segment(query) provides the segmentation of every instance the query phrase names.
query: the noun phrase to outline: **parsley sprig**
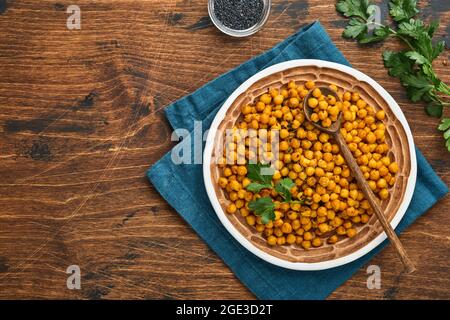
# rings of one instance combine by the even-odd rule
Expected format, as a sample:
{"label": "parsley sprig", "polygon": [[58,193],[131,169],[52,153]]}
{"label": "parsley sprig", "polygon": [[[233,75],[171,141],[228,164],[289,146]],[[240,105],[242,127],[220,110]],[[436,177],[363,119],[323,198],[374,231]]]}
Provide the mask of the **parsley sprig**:
{"label": "parsley sprig", "polygon": [[[247,167],[248,172],[247,176],[252,182],[245,188],[252,192],[257,193],[264,189],[275,189],[285,202],[302,204],[304,200],[292,200],[291,188],[295,187],[295,183],[289,178],[285,178],[281,180],[274,186],[272,182],[274,171],[269,164],[264,164],[259,163],[255,164],[248,164]],[[271,197],[263,197],[249,202],[249,209],[253,211],[256,215],[261,216],[261,219],[264,225],[275,219],[275,204]]]}
{"label": "parsley sprig", "polygon": [[[399,39],[406,45],[406,49],[397,52],[391,51],[384,51],[383,56],[384,64],[391,76],[399,78],[401,83],[405,87],[409,99],[414,102],[422,101],[426,103],[426,112],[431,116],[442,118],[444,106],[450,106],[450,87],[438,78],[432,66],[432,62],[444,51],[445,45],[444,40],[433,43],[432,38],[439,25],[437,21],[426,24],[422,21],[414,18],[419,11],[416,0],[389,0],[389,13],[396,24],[389,25],[373,22],[375,7],[369,0],[340,0],[336,5],[336,10],[350,19],[348,24],[343,33],[344,38],[352,38],[363,44],[382,41],[390,37],[395,37]],[[449,122],[450,118],[444,118],[442,122]],[[373,27],[373,32],[369,32],[369,26]]]}
{"label": "parsley sprig", "polygon": [[438,128],[440,131],[444,131],[443,136],[446,141],[446,143],[445,144],[447,149],[450,153],[450,119],[448,118],[443,118]]}

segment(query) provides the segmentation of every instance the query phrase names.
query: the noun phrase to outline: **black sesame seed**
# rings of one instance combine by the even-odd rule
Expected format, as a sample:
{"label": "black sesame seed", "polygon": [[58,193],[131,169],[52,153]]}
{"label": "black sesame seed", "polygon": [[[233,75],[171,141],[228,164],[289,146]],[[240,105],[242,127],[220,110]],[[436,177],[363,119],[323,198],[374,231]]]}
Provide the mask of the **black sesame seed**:
{"label": "black sesame seed", "polygon": [[248,29],[257,24],[262,19],[264,4],[263,0],[214,0],[214,13],[218,20],[222,22],[228,28],[236,30],[243,30]]}

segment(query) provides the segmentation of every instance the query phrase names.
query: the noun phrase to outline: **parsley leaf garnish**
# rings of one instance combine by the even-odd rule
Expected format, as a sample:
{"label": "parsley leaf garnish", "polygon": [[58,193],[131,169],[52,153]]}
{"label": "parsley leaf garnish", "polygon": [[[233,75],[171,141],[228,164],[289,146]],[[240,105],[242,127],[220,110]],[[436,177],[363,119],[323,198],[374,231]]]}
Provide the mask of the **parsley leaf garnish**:
{"label": "parsley leaf garnish", "polygon": [[449,152],[450,150],[450,118],[443,118],[438,128],[440,131],[444,131],[443,136],[446,141],[445,145]]}
{"label": "parsley leaf garnish", "polygon": [[290,202],[292,199],[291,191],[290,191],[294,186],[295,188],[295,183],[289,178],[284,178],[276,184],[275,189],[284,199],[286,202]]}
{"label": "parsley leaf garnish", "polygon": [[274,171],[270,166],[270,164],[264,164],[259,163],[255,164],[248,164],[247,167],[248,172],[247,177],[253,181],[258,182],[264,184],[271,184],[272,179]]}
{"label": "parsley leaf garnish", "polygon": [[263,189],[270,188],[272,188],[272,184],[263,184],[255,182],[251,182],[246,188],[247,190],[252,192],[257,193]]}
{"label": "parsley leaf garnish", "polygon": [[275,212],[274,214],[275,205],[271,198],[269,197],[262,197],[264,198],[259,198],[250,202],[249,203],[249,208],[257,215],[261,217],[262,224],[266,224],[270,221],[275,219]]}
{"label": "parsley leaf garnish", "polygon": [[[248,164],[247,168],[248,172],[246,177],[253,181],[245,189],[254,193],[258,193],[263,189],[275,189],[285,202],[303,204],[305,199],[296,200],[292,200],[291,188],[295,187],[295,183],[289,178],[285,178],[278,182],[274,188],[272,181],[274,171],[269,164],[263,164],[260,163],[256,164]],[[274,219],[275,217],[274,211],[275,205],[271,197],[264,197],[249,202],[249,209],[253,211],[257,215],[262,216],[262,222],[265,224]]]}
{"label": "parsley leaf garnish", "polygon": [[409,19],[416,15],[419,11],[416,7],[416,0],[391,0],[389,4],[390,11],[389,12],[393,19],[398,22]]}
{"label": "parsley leaf garnish", "polygon": [[359,17],[363,19],[367,19],[368,15],[367,10],[369,6],[369,1],[367,0],[346,0],[342,1],[339,1],[336,5],[336,9],[341,13],[347,17],[353,17],[351,16]]}

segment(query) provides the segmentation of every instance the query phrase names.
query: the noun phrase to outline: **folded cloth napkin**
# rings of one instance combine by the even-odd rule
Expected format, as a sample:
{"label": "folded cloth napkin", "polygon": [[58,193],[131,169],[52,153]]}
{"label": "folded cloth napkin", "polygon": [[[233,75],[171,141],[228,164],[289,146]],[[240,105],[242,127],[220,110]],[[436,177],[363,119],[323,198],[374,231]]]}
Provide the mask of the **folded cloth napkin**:
{"label": "folded cloth napkin", "polygon": [[[174,164],[170,152],[149,169],[147,175],[153,185],[167,201],[192,227],[199,235],[223,260],[243,283],[260,299],[324,299],[366,263],[386,245],[386,241],[368,254],[353,262],[336,268],[320,271],[294,271],[275,266],[260,259],[240,245],[223,227],[211,205],[204,186],[201,164]],[[203,131],[208,129],[217,111],[229,95],[244,81],[262,69],[274,64],[288,60],[306,58],[327,60],[347,65],[349,64],[331,40],[318,21],[303,28],[273,48],[215,79],[194,92],[168,106],[165,110],[166,116],[174,129],[185,129],[192,131],[200,120]],[[417,182],[411,203],[396,232],[402,231],[447,193],[448,188],[435,173],[418,149],[416,149],[418,169]],[[194,141],[191,133],[191,139],[183,139],[189,143]]]}

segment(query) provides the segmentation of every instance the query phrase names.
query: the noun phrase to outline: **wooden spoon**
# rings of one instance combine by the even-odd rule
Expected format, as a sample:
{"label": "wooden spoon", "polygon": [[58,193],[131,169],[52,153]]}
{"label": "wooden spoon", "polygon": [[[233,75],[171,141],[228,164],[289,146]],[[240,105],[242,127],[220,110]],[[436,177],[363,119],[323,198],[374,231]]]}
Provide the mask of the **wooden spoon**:
{"label": "wooden spoon", "polygon": [[[394,246],[404,266],[407,273],[411,273],[416,270],[414,264],[407,254],[404,248],[389,222],[388,222],[376,197],[366,180],[346,142],[340,132],[342,113],[339,114],[337,121],[334,121],[330,127],[323,127],[318,123],[312,122],[310,117],[313,109],[308,106],[307,102],[312,93],[312,89],[304,99],[303,107],[307,119],[317,128],[331,135],[339,146],[340,150],[363,193],[373,209],[385,232],[390,241]],[[331,95],[335,97],[337,101],[341,101],[336,92],[326,87],[319,87],[323,95],[327,96]]]}

